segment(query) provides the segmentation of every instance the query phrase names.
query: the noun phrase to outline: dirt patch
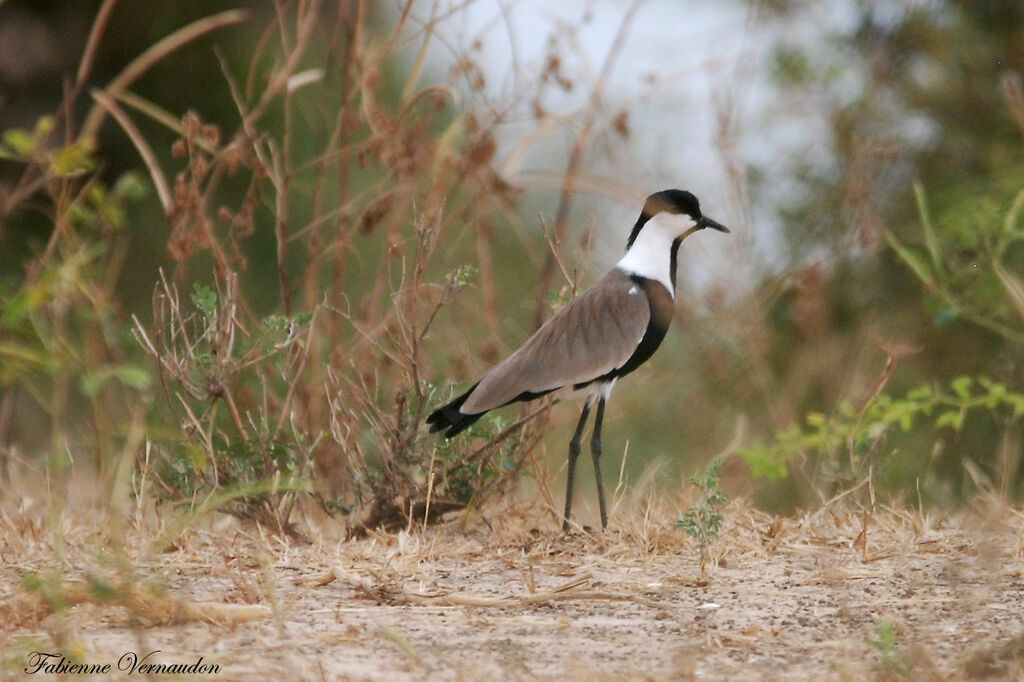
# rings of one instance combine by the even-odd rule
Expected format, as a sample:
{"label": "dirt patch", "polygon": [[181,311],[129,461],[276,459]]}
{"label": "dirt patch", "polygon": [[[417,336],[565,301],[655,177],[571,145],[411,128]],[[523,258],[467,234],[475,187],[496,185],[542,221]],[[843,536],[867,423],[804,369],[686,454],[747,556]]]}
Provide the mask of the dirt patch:
{"label": "dirt patch", "polygon": [[[0,647],[6,676],[13,679],[47,678],[23,672],[33,651],[60,652],[81,662],[113,664],[111,672],[87,679],[127,679],[140,676],[115,669],[128,652],[165,664],[217,664],[219,672],[194,675],[195,679],[263,680],[268,679],[464,680],[491,679],[858,679],[908,676],[915,679],[1021,679],[1024,638],[1024,514],[996,504],[939,519],[900,509],[881,510],[871,518],[864,547],[861,514],[831,508],[797,519],[774,519],[735,502],[726,509],[727,527],[712,553],[719,563],[702,582],[693,541],[672,526],[673,513],[619,512],[609,533],[561,535],[554,520],[514,508],[411,532],[375,535],[353,543],[332,539],[328,522],[309,523],[311,544],[277,539],[228,519],[185,533],[174,552],[155,557],[146,553],[143,535],[121,565],[94,534],[56,554],[46,532],[33,535],[8,517],[1,582],[4,635]],[[76,595],[71,586],[94,586],[103,577],[114,588],[59,606],[53,595]]]}

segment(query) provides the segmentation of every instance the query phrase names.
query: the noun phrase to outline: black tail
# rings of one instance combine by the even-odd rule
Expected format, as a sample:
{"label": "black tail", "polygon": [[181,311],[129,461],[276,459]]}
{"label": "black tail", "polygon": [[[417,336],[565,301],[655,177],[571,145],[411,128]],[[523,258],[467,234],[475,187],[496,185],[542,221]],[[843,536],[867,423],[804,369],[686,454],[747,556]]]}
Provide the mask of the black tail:
{"label": "black tail", "polygon": [[439,431],[445,431],[445,437],[450,438],[469,427],[485,414],[485,412],[474,414],[463,414],[459,409],[476,387],[476,383],[470,389],[447,404],[436,410],[427,417],[426,422],[430,427],[430,432],[435,433]]}

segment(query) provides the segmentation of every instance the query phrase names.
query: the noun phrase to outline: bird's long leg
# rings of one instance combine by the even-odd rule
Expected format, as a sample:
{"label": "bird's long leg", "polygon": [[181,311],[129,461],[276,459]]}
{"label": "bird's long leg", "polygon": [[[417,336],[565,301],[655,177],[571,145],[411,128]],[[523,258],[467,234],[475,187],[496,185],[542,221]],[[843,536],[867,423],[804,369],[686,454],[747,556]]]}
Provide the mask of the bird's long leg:
{"label": "bird's long leg", "polygon": [[573,497],[573,492],[576,461],[581,451],[581,439],[590,411],[590,404],[589,400],[584,406],[575,431],[569,445],[569,454],[565,503],[565,507],[562,528],[563,532],[568,531]]}
{"label": "bird's long leg", "polygon": [[607,510],[604,491],[602,475],[600,465],[600,458],[602,453],[601,432],[605,406],[605,398],[601,397],[598,403],[594,426],[591,441],[591,452],[596,479],[599,505],[602,529],[607,528]]}

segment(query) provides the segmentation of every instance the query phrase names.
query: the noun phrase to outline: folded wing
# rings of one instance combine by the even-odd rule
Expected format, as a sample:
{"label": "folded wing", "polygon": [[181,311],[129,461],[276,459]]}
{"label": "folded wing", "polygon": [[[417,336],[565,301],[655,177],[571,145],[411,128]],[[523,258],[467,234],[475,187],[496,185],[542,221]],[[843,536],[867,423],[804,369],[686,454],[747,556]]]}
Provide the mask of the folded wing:
{"label": "folded wing", "polygon": [[613,270],[594,286],[585,291],[553,316],[518,350],[486,374],[458,409],[463,414],[482,413],[517,400],[536,396],[568,386],[581,387],[623,366],[632,355],[646,332],[650,318],[650,307],[644,291],[623,271]]}

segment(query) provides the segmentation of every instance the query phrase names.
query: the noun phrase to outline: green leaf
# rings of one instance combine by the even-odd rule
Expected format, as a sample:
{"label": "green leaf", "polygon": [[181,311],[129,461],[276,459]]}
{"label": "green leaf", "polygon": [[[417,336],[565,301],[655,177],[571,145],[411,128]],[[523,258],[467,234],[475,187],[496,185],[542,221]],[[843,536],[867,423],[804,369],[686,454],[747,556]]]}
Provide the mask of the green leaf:
{"label": "green leaf", "polygon": [[969,399],[971,392],[971,387],[973,383],[973,379],[969,376],[960,376],[951,381],[951,387],[954,393],[960,398],[964,400]]}
{"label": "green leaf", "polygon": [[[263,326],[270,330],[270,331],[283,332],[287,331],[289,327],[289,320],[287,317],[279,315],[268,315],[263,320]],[[213,302],[215,303],[215,297]]]}
{"label": "green leaf", "polygon": [[936,238],[934,229],[928,209],[923,185],[919,182],[914,182],[914,188],[915,198],[917,202],[919,214],[922,222],[926,243],[931,259],[935,271],[941,274],[942,270],[942,265],[938,241]]}
{"label": "green leaf", "polygon": [[467,264],[459,267],[449,274],[449,279],[460,287],[466,286],[479,272],[478,268],[472,265]]}
{"label": "green leaf", "polygon": [[56,124],[56,118],[52,115],[45,115],[37,119],[35,128],[34,135],[37,140],[41,141],[52,132]]}
{"label": "green leaf", "polygon": [[806,417],[806,421],[809,426],[818,427],[822,427],[826,425],[827,421],[827,416],[819,412],[809,412]]}
{"label": "green leaf", "polygon": [[932,288],[935,284],[934,277],[927,263],[917,252],[901,243],[890,230],[886,230],[885,234],[891,247],[904,262],[927,287]]}
{"label": "green leaf", "polygon": [[55,126],[55,119],[51,114],[38,118],[33,132],[20,128],[13,128],[3,132],[2,138],[4,143],[2,156],[27,160],[34,158],[39,152],[40,148]]}
{"label": "green leaf", "polygon": [[79,378],[79,387],[82,394],[88,398],[95,397],[109,380],[113,378],[126,386],[140,390],[148,388],[151,384],[150,374],[143,368],[131,365],[124,365],[115,367],[110,366],[102,367],[96,371],[84,374]]}
{"label": "green leaf", "polygon": [[956,410],[951,410],[943,413],[937,418],[935,424],[936,428],[943,428],[948,427],[958,431],[962,428],[964,414],[960,411]]}
{"label": "green leaf", "polygon": [[109,377],[109,374],[104,372],[97,372],[84,375],[80,378],[79,387],[82,394],[87,398],[91,398],[98,394],[104,384]]}
{"label": "green leaf", "polygon": [[76,201],[69,206],[68,211],[69,217],[74,224],[79,225],[87,225],[93,222],[97,215],[96,211],[82,202]]}
{"label": "green leaf", "polygon": [[114,374],[121,383],[128,387],[140,390],[144,390],[148,388],[152,385],[152,376],[145,368],[133,365],[121,365],[114,370]]}
{"label": "green leaf", "polygon": [[217,292],[211,288],[196,282],[193,286],[193,291],[191,297],[193,303],[204,315],[211,316],[215,313],[217,301]]}
{"label": "green leaf", "polygon": [[123,174],[115,183],[112,192],[114,195],[125,200],[136,202],[144,200],[148,196],[149,187],[141,174],[130,171]]}
{"label": "green leaf", "polygon": [[913,389],[907,393],[907,399],[914,402],[919,402],[926,401],[933,396],[933,391],[931,385],[927,384],[923,384],[920,386]]}
{"label": "green leaf", "polygon": [[739,454],[755,477],[766,479],[770,481],[778,481],[786,478],[788,474],[785,459],[780,456],[774,456],[762,443],[758,442],[751,447],[740,449]]}
{"label": "green leaf", "polygon": [[0,308],[0,326],[7,328],[11,328],[19,326],[22,321],[26,319],[30,311],[29,304],[29,297],[26,292],[22,291],[1,303]]}
{"label": "green leaf", "polygon": [[78,141],[57,151],[52,157],[52,169],[56,175],[64,177],[76,174],[80,172],[93,170],[97,165],[96,159],[91,156],[92,148],[91,144],[85,141]]}
{"label": "green leaf", "polygon": [[989,392],[985,399],[985,406],[990,409],[995,409],[1006,401],[1009,393],[1005,385],[999,383],[988,381],[984,379],[979,380]]}
{"label": "green leaf", "polygon": [[7,148],[11,151],[13,156],[25,159],[30,158],[34,155],[37,146],[35,138],[26,130],[18,128],[13,128],[4,132],[2,138]]}
{"label": "green leaf", "polygon": [[112,227],[116,229],[120,229],[124,226],[125,220],[125,213],[122,207],[112,202],[109,202],[102,207],[100,212],[106,221]]}
{"label": "green leaf", "polygon": [[1009,404],[1013,407],[1013,417],[1018,418],[1024,415],[1024,395],[1014,393],[1007,396],[1006,401]]}

